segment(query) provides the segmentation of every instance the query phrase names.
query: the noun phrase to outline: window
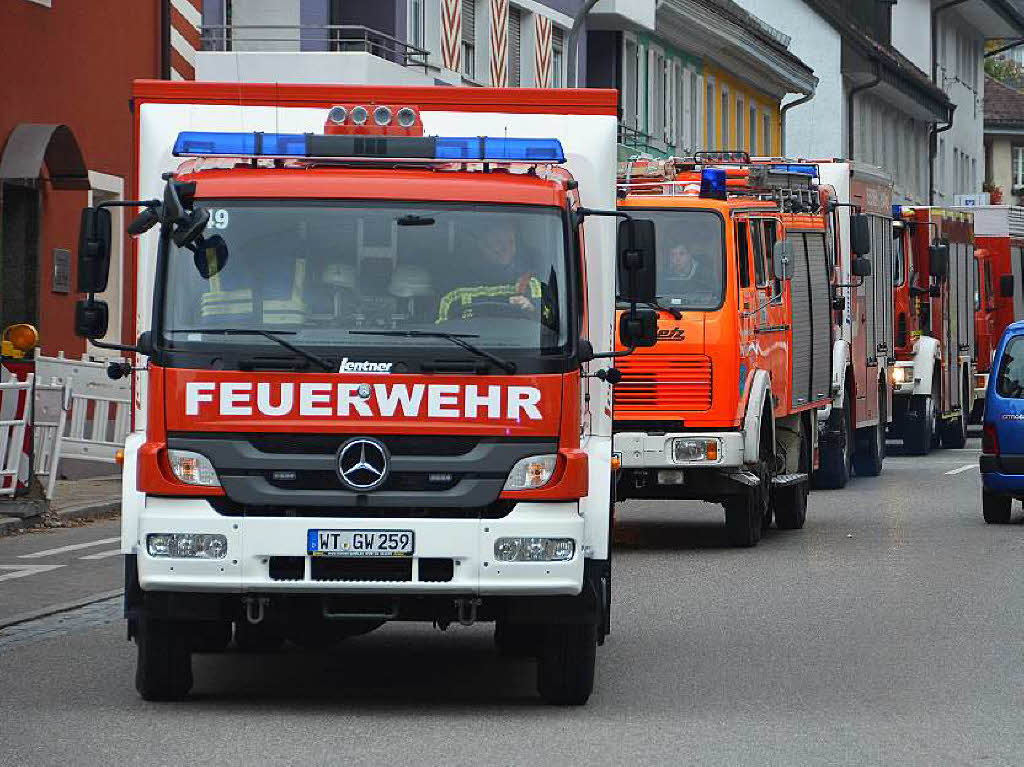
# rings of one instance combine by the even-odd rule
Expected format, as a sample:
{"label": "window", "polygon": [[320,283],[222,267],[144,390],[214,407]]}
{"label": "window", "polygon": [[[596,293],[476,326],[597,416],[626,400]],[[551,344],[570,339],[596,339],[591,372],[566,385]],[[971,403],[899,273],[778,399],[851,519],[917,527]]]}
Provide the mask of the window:
{"label": "window", "polygon": [[992,265],[991,261],[987,260],[984,263],[984,285],[986,309],[990,310],[994,308],[994,299],[993,280]]}
{"label": "window", "polygon": [[968,191],[972,193],[979,189],[977,170],[977,159],[971,158],[970,184],[970,188]]}
{"label": "window", "polygon": [[508,87],[521,87],[521,10],[517,7],[510,5],[508,11],[508,47],[509,51],[508,60]]}
{"label": "window", "polygon": [[1012,154],[1013,183],[1012,184],[1014,190],[1024,187],[1024,146],[1017,145],[1013,147]]}
{"label": "window", "polygon": [[666,85],[664,73],[665,65],[665,57],[661,54],[652,50],[649,61],[651,69],[649,80],[652,93],[652,100],[649,118],[649,132],[653,138],[660,141],[664,139],[664,128],[666,121]]}
{"label": "window", "polygon": [[639,98],[639,74],[638,59],[639,53],[637,45],[632,40],[626,40],[624,53],[623,114],[623,120],[626,125],[633,128],[638,128]]}
{"label": "window", "polygon": [[696,72],[690,72],[690,122],[689,149],[697,149],[701,143],[698,137],[700,122],[700,81]]}
{"label": "window", "polygon": [[721,140],[719,148],[724,149],[730,149],[730,121],[729,98],[729,91],[724,85],[721,90]]}
{"label": "window", "polygon": [[764,245],[764,250],[762,259],[763,263],[762,270],[765,275],[765,284],[771,284],[773,288],[771,292],[776,301],[781,301],[782,293],[782,288],[779,280],[774,279],[772,265],[771,267],[772,256],[777,238],[776,220],[772,219],[767,219],[763,221]]}
{"label": "window", "polygon": [[746,149],[744,130],[746,115],[744,107],[744,100],[741,95],[737,95],[736,112],[736,125],[735,148],[741,150]]}
{"label": "window", "polygon": [[771,117],[770,113],[766,111],[762,117],[762,153],[767,156],[773,156],[773,145],[771,125]]}
{"label": "window", "polygon": [[981,262],[976,255],[973,260],[974,264],[975,279],[974,280],[974,311],[976,312],[980,310],[981,306],[981,280],[979,276],[981,269]]}
{"label": "window", "polygon": [[462,0],[462,74],[469,79],[475,79],[475,57],[476,53],[475,44],[476,37],[475,16],[475,10],[476,0]]}
{"label": "window", "polygon": [[892,283],[895,288],[904,285],[905,277],[904,230],[900,229],[899,236],[893,241],[892,268]]}
{"label": "window", "polygon": [[558,88],[564,87],[564,68],[565,64],[564,43],[564,31],[562,28],[552,25],[552,64],[551,87]]}
{"label": "window", "polygon": [[743,221],[737,223],[737,260],[739,285],[742,289],[750,287],[749,248],[749,243],[748,226],[747,222]]}
{"label": "window", "polygon": [[409,0],[408,5],[408,38],[410,44],[419,48],[425,48],[425,0]]}
{"label": "window", "polygon": [[1016,337],[1011,339],[1004,349],[997,379],[997,393],[1002,397],[1017,399],[1024,398],[1024,337]]}
{"label": "window", "polygon": [[749,107],[749,134],[748,139],[751,154],[756,154],[758,150],[757,139],[757,104],[752,100]]}
{"label": "window", "polygon": [[702,148],[711,149],[715,147],[716,136],[715,115],[715,84],[713,78],[707,78],[706,83],[705,110],[705,134],[703,146]]}
{"label": "window", "polygon": [[[755,283],[756,287],[763,288],[767,286],[768,282],[768,272],[766,271],[764,258],[762,236],[762,226],[760,220],[756,224],[754,243],[754,252],[753,256]],[[772,222],[773,230],[774,233],[774,222]]]}
{"label": "window", "polygon": [[939,141],[938,158],[938,188],[937,190],[940,194],[945,188],[945,180],[946,172],[945,161],[946,157],[945,146],[945,140],[940,137]]}

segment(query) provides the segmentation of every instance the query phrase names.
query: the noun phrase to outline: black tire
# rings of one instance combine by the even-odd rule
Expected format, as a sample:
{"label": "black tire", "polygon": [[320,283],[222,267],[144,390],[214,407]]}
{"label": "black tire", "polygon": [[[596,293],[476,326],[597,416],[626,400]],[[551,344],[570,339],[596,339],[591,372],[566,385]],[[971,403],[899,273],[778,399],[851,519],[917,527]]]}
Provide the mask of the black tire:
{"label": "black tire", "polygon": [[149,701],[170,701],[183,699],[191,689],[193,681],[189,638],[182,624],[148,618],[139,618],[136,623],[135,639],[137,647],[136,689],[143,699]]}
{"label": "black tire", "polygon": [[595,675],[597,640],[598,629],[594,623],[583,624],[549,625],[543,627],[543,634],[537,668],[537,689],[543,700],[553,705],[584,705],[592,693]]}
{"label": "black tire", "polygon": [[933,439],[933,430],[935,425],[934,404],[933,397],[926,395],[913,395],[911,401],[903,431],[903,441],[906,452],[912,455],[925,455],[931,450]]}
{"label": "black tire", "polygon": [[[761,479],[757,488],[749,488],[741,495],[728,498],[723,504],[725,510],[727,539],[733,547],[747,548],[756,546],[762,536],[763,531],[770,525],[772,517],[771,498],[771,473],[768,460],[764,460],[766,449],[762,447],[762,460],[750,468]],[[768,440],[762,439],[762,444]]]}
{"label": "black tire", "polygon": [[942,445],[948,449],[959,449],[965,446],[967,438],[967,430],[969,415],[966,410],[968,391],[967,386],[962,386],[960,413],[957,418],[947,420],[942,431]]}
{"label": "black tire", "polygon": [[272,626],[262,622],[258,624],[252,624],[244,619],[235,622],[234,635],[235,643],[238,649],[244,652],[272,652],[280,650],[285,640],[284,632],[278,627]]}
{"label": "black tire", "polygon": [[857,448],[853,457],[854,469],[857,475],[863,477],[880,475],[882,471],[885,449],[886,414],[885,391],[881,388],[878,392],[879,400],[878,404],[879,422],[873,427],[861,430],[862,437],[857,441]]}
{"label": "black tire", "polygon": [[499,618],[495,624],[494,639],[497,650],[502,657],[519,658],[536,656],[540,653],[542,645],[543,627],[538,625],[509,623]]}
{"label": "black tire", "polygon": [[830,431],[837,432],[843,436],[842,445],[821,444],[819,448],[819,468],[814,474],[815,485],[820,488],[831,489],[842,489],[848,484],[853,467],[853,454],[854,440],[851,409],[849,398],[852,392],[848,387],[843,407],[838,411],[833,411],[831,418],[835,418],[836,422],[830,425]]}
{"label": "black tire", "polygon": [[1002,495],[983,489],[982,494],[982,507],[984,520],[988,524],[1006,524],[1010,522],[1012,507],[1012,498],[1008,496]]}

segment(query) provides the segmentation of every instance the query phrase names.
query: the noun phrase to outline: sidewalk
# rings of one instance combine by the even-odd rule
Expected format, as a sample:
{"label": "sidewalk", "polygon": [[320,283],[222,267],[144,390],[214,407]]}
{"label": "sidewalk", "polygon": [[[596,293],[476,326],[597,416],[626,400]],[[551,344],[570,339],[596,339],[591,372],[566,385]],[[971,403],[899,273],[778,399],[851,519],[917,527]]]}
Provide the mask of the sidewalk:
{"label": "sidewalk", "polygon": [[53,498],[48,512],[37,516],[5,515],[4,506],[7,501],[0,501],[0,536],[16,534],[27,529],[39,528],[71,527],[80,525],[85,521],[109,516],[119,511],[121,495],[121,475],[113,475],[108,477],[73,480],[57,480]]}

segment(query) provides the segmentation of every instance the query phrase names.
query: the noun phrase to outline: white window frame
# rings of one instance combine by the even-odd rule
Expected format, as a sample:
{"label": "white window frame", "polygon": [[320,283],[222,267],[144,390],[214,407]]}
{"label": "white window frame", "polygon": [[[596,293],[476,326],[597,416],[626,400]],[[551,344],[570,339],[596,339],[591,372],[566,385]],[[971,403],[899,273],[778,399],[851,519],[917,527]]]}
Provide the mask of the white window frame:
{"label": "white window frame", "polygon": [[[407,39],[410,45],[420,48],[429,50],[426,44],[426,10],[427,0],[407,0],[406,14],[407,26]],[[418,14],[419,18],[419,30],[421,35],[418,39],[415,33],[414,22]],[[419,13],[414,12],[417,7],[419,9]]]}
{"label": "white window frame", "polygon": [[1014,190],[1024,187],[1024,144],[1017,144],[1012,146],[1011,151],[1011,189]]}
{"label": "white window frame", "polygon": [[704,88],[704,77],[695,70],[691,70],[690,86],[691,90],[690,101],[690,109],[691,113],[689,118],[690,132],[688,143],[688,149],[695,152],[699,147],[699,141],[698,136],[703,128],[703,112],[702,108]]}
{"label": "white window frame", "polygon": [[762,113],[761,126],[762,124],[762,154],[765,156],[774,156],[774,148],[773,144],[771,112],[766,108]]}
{"label": "white window frame", "polygon": [[742,150],[746,149],[746,135],[745,125],[747,118],[746,105],[746,101],[742,93],[737,93],[736,97],[735,116],[735,139],[736,149]]}
{"label": "white window frame", "polygon": [[731,117],[730,90],[728,86],[723,83],[720,89],[719,99],[720,119],[720,144],[719,148],[723,150],[729,149],[730,140],[731,133],[729,129]]}
{"label": "white window frame", "polygon": [[751,155],[756,155],[758,152],[758,143],[757,139],[758,129],[758,103],[754,98],[750,98],[748,106],[748,114],[746,118],[748,121],[748,129],[749,133],[748,140]]}
{"label": "white window frame", "polygon": [[[704,117],[703,126],[705,133],[704,145],[701,149],[710,150],[715,148],[716,136],[715,128],[716,128],[717,117],[716,102],[719,96],[719,92],[716,79],[711,76],[705,77],[704,94]],[[708,88],[712,91],[709,105],[708,92]]]}

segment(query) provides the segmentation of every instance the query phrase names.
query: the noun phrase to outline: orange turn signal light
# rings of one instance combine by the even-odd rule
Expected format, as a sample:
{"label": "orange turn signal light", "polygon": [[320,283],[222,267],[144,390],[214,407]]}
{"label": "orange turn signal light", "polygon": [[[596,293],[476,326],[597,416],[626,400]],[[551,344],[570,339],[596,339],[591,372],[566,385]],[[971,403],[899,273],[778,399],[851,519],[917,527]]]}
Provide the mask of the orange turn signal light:
{"label": "orange turn signal light", "polygon": [[115,453],[115,464],[123,466],[124,460],[124,449],[118,449]]}
{"label": "orange turn signal light", "polygon": [[718,440],[708,440],[706,448],[706,457],[708,461],[718,461]]}
{"label": "orange turn signal light", "polygon": [[618,457],[612,457],[610,463],[612,472],[618,472],[621,467],[621,459]]}

